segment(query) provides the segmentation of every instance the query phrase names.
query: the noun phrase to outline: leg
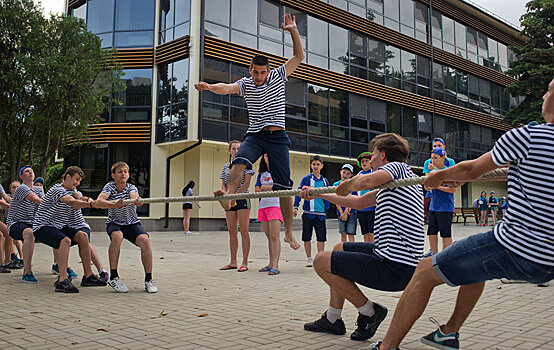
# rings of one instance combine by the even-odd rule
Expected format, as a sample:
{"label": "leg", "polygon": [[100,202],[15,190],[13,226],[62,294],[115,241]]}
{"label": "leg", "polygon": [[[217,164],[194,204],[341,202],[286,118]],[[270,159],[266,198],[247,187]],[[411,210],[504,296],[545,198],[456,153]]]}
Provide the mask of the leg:
{"label": "leg", "polygon": [[[219,196],[217,195],[233,194],[239,187],[242,180],[243,175],[247,165],[243,163],[235,163],[231,168],[228,180],[227,187],[227,191],[219,190],[215,191],[213,195]],[[232,205],[232,200],[221,200],[219,202],[223,209],[227,210],[231,209]]]}
{"label": "leg", "polygon": [[492,210],[491,209],[491,214],[494,227],[496,224],[496,211]]}
{"label": "leg", "polygon": [[304,241],[304,246],[306,257],[309,258],[311,257],[311,241]]}
{"label": "leg", "polygon": [[12,240],[7,231],[7,227],[4,223],[0,221],[0,230],[2,238],[0,245],[0,263],[4,263],[8,264],[11,260],[12,244]]}
{"label": "leg", "polygon": [[152,274],[153,264],[152,251],[149,236],[146,234],[141,234],[136,238],[135,243],[141,250],[141,259],[144,269],[145,273]]}
{"label": "leg", "polygon": [[267,266],[272,267],[273,267],[274,259],[273,253],[272,246],[273,243],[271,239],[269,223],[268,221],[263,221],[265,222],[261,222],[261,225],[268,241],[268,245],[269,261]]}
{"label": "leg", "polygon": [[66,237],[61,240],[58,250],[57,248],[57,261],[59,270],[59,274],[58,281],[61,282],[68,278],[67,273],[68,264],[69,252],[71,246],[71,242],[70,238]]}
{"label": "leg", "polygon": [[339,234],[341,235],[341,242],[346,242],[347,240],[347,234],[343,233]]}
{"label": "leg", "polygon": [[[435,233],[435,235],[428,235],[429,242],[430,246],[430,250],[435,253],[438,252],[438,237]],[[445,248],[443,245],[443,249]],[[444,241],[443,242],[444,244]]]}
{"label": "leg", "polygon": [[452,245],[452,237],[445,237],[447,238],[442,238],[443,250],[447,248],[448,246]]}
{"label": "leg", "polygon": [[35,238],[33,232],[31,228],[24,229],[22,234],[23,238],[23,243],[24,265],[24,273],[31,271],[32,267],[32,259],[34,248],[34,242]]}
{"label": "leg", "polygon": [[318,240],[317,245],[317,252],[319,253],[324,251],[325,249],[325,242],[319,242]]}
{"label": "leg", "polygon": [[250,238],[248,230],[249,230],[249,219],[250,209],[242,209],[237,211],[238,220],[240,228],[241,240],[242,250],[243,256],[242,260],[241,267],[247,267],[248,263],[248,259],[250,248]]}
{"label": "leg", "polygon": [[373,243],[374,243],[374,234],[372,233],[367,233],[363,235],[364,239],[364,242]]}
{"label": "leg", "polygon": [[238,216],[236,211],[226,211],[226,218],[229,235],[230,257],[230,261],[229,266],[236,267],[237,265],[238,238]]}
{"label": "leg", "polygon": [[351,242],[355,242],[355,236],[353,235],[348,235],[348,241]]}
{"label": "leg", "polygon": [[96,250],[90,242],[89,243],[90,247],[91,257],[92,262],[97,269],[99,271],[104,270],[103,264],[102,264],[100,259]]}
{"label": "leg", "polygon": [[113,269],[117,269],[120,253],[120,248],[123,238],[123,233],[120,231],[113,231],[110,236],[111,240],[111,241],[108,252],[109,254],[109,259],[110,269],[115,270]]}
{"label": "leg", "polygon": [[73,238],[74,241],[78,243],[79,253],[82,262],[84,275],[85,277],[89,277],[92,273],[91,264],[91,256],[90,243],[88,240],[88,235],[84,232],[80,231],[75,234]]}
{"label": "leg", "polygon": [[183,224],[184,232],[189,232],[190,225],[190,221],[192,210],[193,209],[184,209],[183,212]]}
{"label": "leg", "polygon": [[269,241],[271,242],[270,249],[270,258],[272,255],[273,261],[270,261],[270,267],[275,269],[279,269],[279,261],[281,249],[280,239],[281,221],[279,220],[270,220],[268,224],[269,224],[269,234],[270,232]]}
{"label": "leg", "polygon": [[284,224],[285,228],[285,236],[284,241],[289,244],[292,249],[296,250],[300,248],[300,244],[295,240],[293,233],[293,199],[292,197],[280,197],[280,206],[283,217]]}
{"label": "leg", "polygon": [[455,308],[452,315],[449,320],[442,329],[443,333],[447,334],[453,332],[458,334],[461,327],[473,309],[482,294],[484,288],[485,282],[475,283],[475,284],[460,286],[456,302]]}

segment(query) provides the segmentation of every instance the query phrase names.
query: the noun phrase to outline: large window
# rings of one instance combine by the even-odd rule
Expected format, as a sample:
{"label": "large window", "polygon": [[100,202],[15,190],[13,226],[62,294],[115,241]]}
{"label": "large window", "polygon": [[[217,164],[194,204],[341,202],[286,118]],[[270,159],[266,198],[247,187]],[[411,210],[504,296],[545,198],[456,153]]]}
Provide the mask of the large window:
{"label": "large window", "polygon": [[188,109],[188,89],[189,63],[188,58],[176,62],[158,65],[158,104],[156,122],[156,143],[160,143],[186,139],[187,135]]}
{"label": "large window", "polygon": [[190,30],[189,26],[190,18],[190,0],[161,0],[160,27],[159,43],[161,44],[188,35]]}

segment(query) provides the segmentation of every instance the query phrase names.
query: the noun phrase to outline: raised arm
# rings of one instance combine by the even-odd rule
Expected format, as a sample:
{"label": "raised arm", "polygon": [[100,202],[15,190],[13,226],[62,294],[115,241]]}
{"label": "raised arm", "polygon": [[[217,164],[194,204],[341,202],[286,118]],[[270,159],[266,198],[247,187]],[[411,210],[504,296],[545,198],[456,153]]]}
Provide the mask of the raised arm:
{"label": "raised arm", "polygon": [[296,69],[300,64],[304,58],[304,53],[300,37],[295,20],[295,16],[291,16],[290,14],[285,14],[284,23],[282,24],[282,28],[290,32],[291,37],[293,44],[293,56],[285,63],[286,75],[287,77],[291,75]]}
{"label": "raised arm", "polygon": [[240,86],[235,83],[227,84],[229,83],[221,83],[209,84],[205,82],[201,81],[193,86],[199,91],[203,91],[205,90],[210,91],[216,94],[222,95],[231,94],[236,94],[240,92]]}

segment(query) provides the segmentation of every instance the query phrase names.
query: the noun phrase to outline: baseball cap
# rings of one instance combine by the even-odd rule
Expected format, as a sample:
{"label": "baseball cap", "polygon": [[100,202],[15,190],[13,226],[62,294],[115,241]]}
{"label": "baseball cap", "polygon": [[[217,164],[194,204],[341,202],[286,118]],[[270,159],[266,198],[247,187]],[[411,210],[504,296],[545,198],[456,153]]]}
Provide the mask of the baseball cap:
{"label": "baseball cap", "polygon": [[44,186],[45,183],[43,178],[41,177],[37,177],[39,178],[36,178],[33,184],[40,183]]}
{"label": "baseball cap", "polygon": [[490,194],[495,194],[495,191],[490,191]]}
{"label": "baseball cap", "polygon": [[433,148],[432,154],[436,154],[440,156],[444,157],[446,156],[446,152],[443,147],[438,147],[434,149]]}
{"label": "baseball cap", "polygon": [[23,166],[19,171],[19,175],[22,175],[23,171],[28,168],[32,168],[29,166]]}
{"label": "baseball cap", "polygon": [[350,164],[345,164],[341,167],[341,171],[342,169],[346,169],[350,170],[351,173],[355,172],[354,171],[353,166]]}
{"label": "baseball cap", "polygon": [[441,138],[434,138],[432,142],[436,142],[437,141],[443,144],[444,145],[446,145],[443,139]]}
{"label": "baseball cap", "polygon": [[528,126],[535,126],[540,124],[536,121],[532,121],[528,123]]}

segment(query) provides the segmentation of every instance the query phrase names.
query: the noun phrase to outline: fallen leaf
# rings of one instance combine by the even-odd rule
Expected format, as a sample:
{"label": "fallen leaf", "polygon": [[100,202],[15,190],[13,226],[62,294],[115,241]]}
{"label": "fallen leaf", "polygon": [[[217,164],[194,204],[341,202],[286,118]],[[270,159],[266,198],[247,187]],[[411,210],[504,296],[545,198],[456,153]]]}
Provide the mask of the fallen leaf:
{"label": "fallen leaf", "polygon": [[103,328],[100,328],[95,331],[109,332],[107,330]]}
{"label": "fallen leaf", "polygon": [[203,288],[205,290],[209,290],[207,288]]}
{"label": "fallen leaf", "polygon": [[44,312],[36,311],[34,311],[29,313],[33,314],[41,314]]}
{"label": "fallen leaf", "polygon": [[290,320],[301,320],[298,318],[290,318]]}
{"label": "fallen leaf", "polygon": [[502,289],[502,287],[500,286],[495,289]]}
{"label": "fallen leaf", "polygon": [[198,314],[197,317],[204,317],[208,316],[208,313],[201,313],[203,314]]}
{"label": "fallen leaf", "polygon": [[160,259],[164,259],[163,255],[161,258],[160,256]]}
{"label": "fallen leaf", "polygon": [[14,327],[14,329],[20,330],[24,330],[27,328],[21,327]]}
{"label": "fallen leaf", "polygon": [[168,313],[164,311],[166,310],[162,310],[159,315],[152,317],[151,317],[152,319],[159,318],[166,316]]}

